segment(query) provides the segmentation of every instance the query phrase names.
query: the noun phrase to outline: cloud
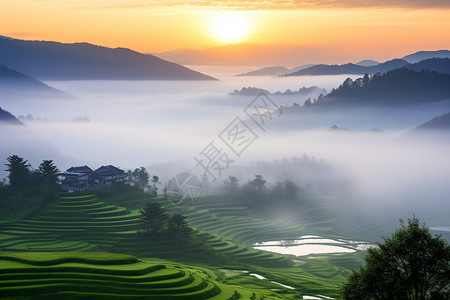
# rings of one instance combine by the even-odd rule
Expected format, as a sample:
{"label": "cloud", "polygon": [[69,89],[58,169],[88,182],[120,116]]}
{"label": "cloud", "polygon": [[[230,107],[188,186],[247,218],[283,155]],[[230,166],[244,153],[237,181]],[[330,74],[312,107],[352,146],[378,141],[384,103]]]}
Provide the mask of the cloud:
{"label": "cloud", "polygon": [[83,6],[87,5],[102,8],[120,8],[124,9],[129,8],[156,8],[160,9],[164,8],[173,9],[198,8],[218,10],[293,10],[316,9],[320,9],[359,8],[366,8],[370,7],[381,8],[409,8],[413,9],[434,8],[450,8],[450,1],[446,0],[346,0],[342,1],[332,0],[287,0],[269,1],[257,0],[255,1],[205,0],[181,1],[177,0],[167,0],[163,1],[159,0],[122,0],[110,1],[98,0],[96,1],[82,1],[77,4]]}

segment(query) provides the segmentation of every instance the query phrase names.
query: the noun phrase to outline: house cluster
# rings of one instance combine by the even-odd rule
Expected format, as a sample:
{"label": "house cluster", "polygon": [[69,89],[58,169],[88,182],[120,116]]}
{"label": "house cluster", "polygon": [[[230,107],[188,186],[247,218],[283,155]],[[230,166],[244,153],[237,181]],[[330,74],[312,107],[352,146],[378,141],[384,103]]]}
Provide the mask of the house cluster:
{"label": "house cluster", "polygon": [[102,189],[117,185],[124,184],[127,182],[127,173],[117,167],[110,165],[102,166],[94,171],[89,166],[84,166],[72,167],[59,174],[59,178],[63,191],[74,192],[91,189]]}

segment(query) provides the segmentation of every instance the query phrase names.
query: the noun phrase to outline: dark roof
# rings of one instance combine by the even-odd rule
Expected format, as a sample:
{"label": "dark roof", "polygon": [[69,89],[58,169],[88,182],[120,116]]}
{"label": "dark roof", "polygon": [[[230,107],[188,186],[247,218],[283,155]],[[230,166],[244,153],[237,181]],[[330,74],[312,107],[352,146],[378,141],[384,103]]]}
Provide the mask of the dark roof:
{"label": "dark roof", "polygon": [[58,173],[58,175],[66,177],[77,177],[90,176],[86,173],[82,173],[70,172],[64,172],[62,173]]}
{"label": "dark roof", "polygon": [[67,172],[80,173],[92,173],[93,171],[92,169],[85,165],[86,166],[82,166],[72,167],[67,170]]}
{"label": "dark roof", "polygon": [[116,167],[111,165],[106,165],[108,166],[102,166],[93,172],[95,173],[95,174],[103,176],[116,175],[125,173],[124,172],[124,171]]}

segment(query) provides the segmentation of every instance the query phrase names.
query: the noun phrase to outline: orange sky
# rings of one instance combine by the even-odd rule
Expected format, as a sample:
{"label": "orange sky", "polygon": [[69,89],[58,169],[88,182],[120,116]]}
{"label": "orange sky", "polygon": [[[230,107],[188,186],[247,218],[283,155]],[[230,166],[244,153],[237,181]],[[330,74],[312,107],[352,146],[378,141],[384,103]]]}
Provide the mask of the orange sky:
{"label": "orange sky", "polygon": [[[228,41],[290,46],[294,45],[322,47],[330,52],[349,53],[355,57],[365,57],[381,60],[405,55],[420,50],[450,49],[450,0],[379,0],[315,1],[309,0],[295,1],[208,1],[204,0],[188,1],[167,0],[165,1],[139,0],[0,0],[0,35],[26,39],[56,40],[62,42],[76,42],[83,41],[111,47],[127,47],[138,51],[155,53],[182,48],[202,48],[222,45]],[[240,30],[231,27],[240,22]]]}

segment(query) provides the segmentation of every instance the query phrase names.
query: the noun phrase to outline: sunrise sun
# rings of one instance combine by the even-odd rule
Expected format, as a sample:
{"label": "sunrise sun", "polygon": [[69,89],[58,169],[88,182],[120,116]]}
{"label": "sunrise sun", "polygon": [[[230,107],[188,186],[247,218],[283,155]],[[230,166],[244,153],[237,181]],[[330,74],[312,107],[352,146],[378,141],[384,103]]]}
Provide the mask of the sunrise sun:
{"label": "sunrise sun", "polygon": [[251,24],[250,20],[248,16],[242,13],[233,11],[229,11],[225,12],[217,12],[212,15],[210,21],[210,33],[213,38],[219,42],[225,44],[229,44],[241,42],[245,40],[248,35],[250,30]]}

